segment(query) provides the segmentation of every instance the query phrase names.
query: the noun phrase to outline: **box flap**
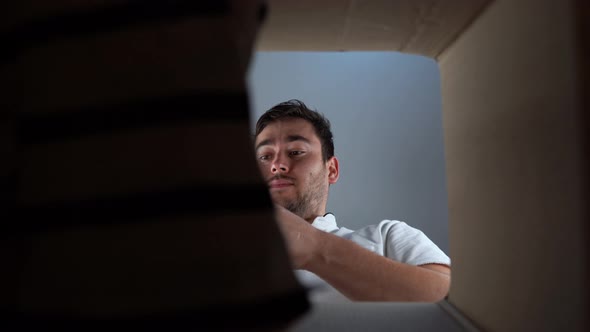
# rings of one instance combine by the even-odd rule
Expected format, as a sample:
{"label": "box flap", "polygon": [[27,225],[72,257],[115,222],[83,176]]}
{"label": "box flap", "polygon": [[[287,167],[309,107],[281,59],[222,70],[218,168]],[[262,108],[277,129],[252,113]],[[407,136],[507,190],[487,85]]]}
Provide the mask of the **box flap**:
{"label": "box flap", "polygon": [[269,14],[260,34],[258,42],[258,51],[324,51],[387,50],[418,54],[434,57],[441,53],[472,20],[477,16],[490,0],[464,0],[440,1],[418,0],[414,1],[368,0],[364,1],[350,0],[300,0],[296,1],[282,0],[269,0]]}

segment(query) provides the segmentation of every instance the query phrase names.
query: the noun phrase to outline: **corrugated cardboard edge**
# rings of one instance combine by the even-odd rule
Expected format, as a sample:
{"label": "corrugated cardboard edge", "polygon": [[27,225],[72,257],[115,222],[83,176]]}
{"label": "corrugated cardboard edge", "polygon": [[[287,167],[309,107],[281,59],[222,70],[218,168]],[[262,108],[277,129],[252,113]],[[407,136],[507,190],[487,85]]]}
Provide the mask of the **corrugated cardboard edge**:
{"label": "corrugated cardboard edge", "polygon": [[[577,35],[576,40],[578,47],[577,57],[579,78],[579,92],[581,108],[580,116],[582,123],[583,138],[582,147],[585,157],[582,161],[586,170],[590,170],[590,66],[590,3],[586,0],[576,0],[574,3],[576,24],[575,26]],[[586,202],[590,202],[590,175],[586,172],[584,180],[584,189],[583,194]],[[585,324],[587,328],[590,324],[590,287],[587,287],[586,302],[586,319]],[[586,237],[586,252],[590,254],[590,226],[585,222],[583,231]],[[587,258],[585,275],[590,276],[590,255]],[[586,207],[586,219],[590,221],[590,208]]]}

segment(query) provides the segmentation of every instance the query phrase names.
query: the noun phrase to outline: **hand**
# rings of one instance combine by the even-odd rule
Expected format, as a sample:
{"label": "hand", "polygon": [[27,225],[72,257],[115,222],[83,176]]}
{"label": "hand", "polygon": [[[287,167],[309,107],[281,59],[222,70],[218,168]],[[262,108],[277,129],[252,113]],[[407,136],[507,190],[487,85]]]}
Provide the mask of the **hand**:
{"label": "hand", "polygon": [[288,252],[294,269],[305,269],[306,265],[317,255],[319,247],[321,232],[309,224],[308,222],[281,206],[275,204],[275,214],[280,229],[286,242]]}

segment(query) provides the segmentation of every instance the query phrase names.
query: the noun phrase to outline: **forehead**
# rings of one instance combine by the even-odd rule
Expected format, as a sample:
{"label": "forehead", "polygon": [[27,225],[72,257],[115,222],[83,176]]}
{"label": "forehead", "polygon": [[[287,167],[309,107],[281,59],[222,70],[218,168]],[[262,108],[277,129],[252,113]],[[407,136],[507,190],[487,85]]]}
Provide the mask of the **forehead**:
{"label": "forehead", "polygon": [[289,137],[296,136],[302,136],[311,142],[315,142],[319,144],[319,139],[312,124],[306,120],[298,118],[287,118],[274,121],[268,124],[260,133],[256,138],[256,144],[264,140],[281,141],[286,141]]}

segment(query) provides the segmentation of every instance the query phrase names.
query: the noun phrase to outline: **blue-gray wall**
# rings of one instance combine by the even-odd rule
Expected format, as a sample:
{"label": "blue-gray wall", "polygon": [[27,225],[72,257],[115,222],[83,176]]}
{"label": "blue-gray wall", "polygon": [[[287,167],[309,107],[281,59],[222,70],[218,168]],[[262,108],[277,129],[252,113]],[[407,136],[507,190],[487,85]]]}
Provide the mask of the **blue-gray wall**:
{"label": "blue-gray wall", "polygon": [[249,80],[252,109],[252,123],[267,109],[280,102],[295,98],[325,114],[332,121],[336,154],[340,162],[340,179],[330,190],[328,210],[336,215],[340,226],[354,229],[386,219],[398,219],[422,230],[448,254],[448,227],[439,71],[436,62],[429,58],[390,52],[260,52],[255,55],[250,68]]}

